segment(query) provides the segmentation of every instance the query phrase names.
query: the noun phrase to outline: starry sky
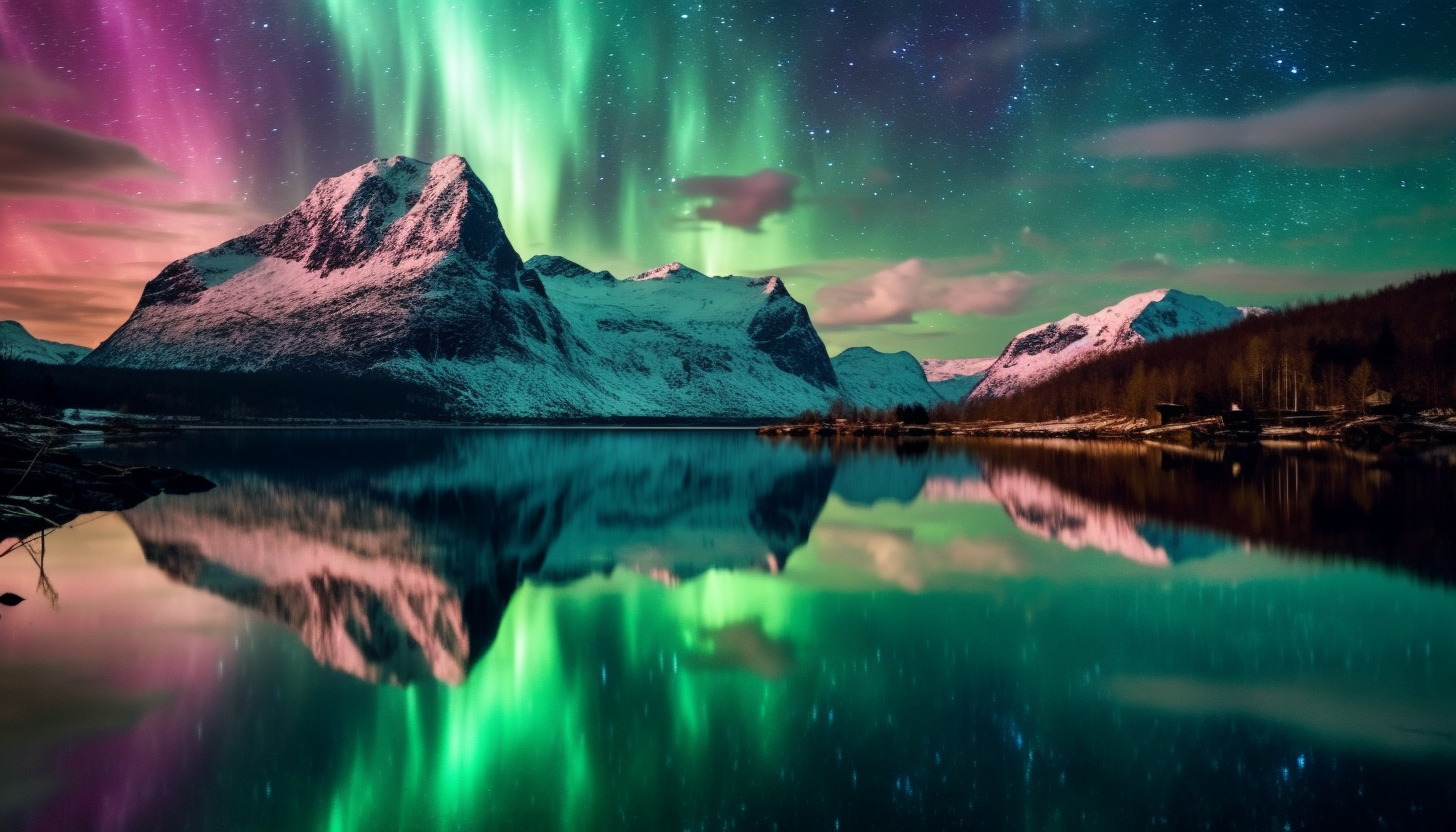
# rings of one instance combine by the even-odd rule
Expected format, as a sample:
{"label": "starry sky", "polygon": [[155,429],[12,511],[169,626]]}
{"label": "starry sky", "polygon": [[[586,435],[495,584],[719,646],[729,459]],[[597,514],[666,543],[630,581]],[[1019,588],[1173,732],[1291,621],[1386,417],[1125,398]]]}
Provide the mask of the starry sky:
{"label": "starry sky", "polygon": [[523,256],[554,252],[625,276],[674,259],[713,274],[778,274],[811,311],[832,353],[859,343],[939,358],[995,354],[1019,330],[1076,311],[1091,312],[1132,293],[1168,285],[1241,305],[1358,292],[1456,263],[1456,8],[1445,2],[1165,2],[1161,0],[844,2],[610,0],[473,3],[444,0],[0,0],[0,319],[19,319],[37,336],[94,346],[126,318],[145,282],[171,260],[211,246],[289,210],[317,181],[379,156],[463,154],[497,197],[509,235]]}

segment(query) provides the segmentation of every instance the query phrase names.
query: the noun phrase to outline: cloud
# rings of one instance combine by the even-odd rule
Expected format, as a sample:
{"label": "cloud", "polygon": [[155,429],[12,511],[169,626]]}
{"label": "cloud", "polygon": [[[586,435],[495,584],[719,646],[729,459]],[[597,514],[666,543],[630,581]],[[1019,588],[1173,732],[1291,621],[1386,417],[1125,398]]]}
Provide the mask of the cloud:
{"label": "cloud", "polygon": [[1392,269],[1376,271],[1333,271],[1288,267],[1259,266],[1232,260],[1200,264],[1187,269],[1178,282],[1178,288],[1199,291],[1240,292],[1256,296],[1272,296],[1296,294],[1334,296],[1375,289],[1411,280],[1422,270],[1416,269]]}
{"label": "cloud", "polygon": [[48,274],[7,276],[0,297],[0,320],[19,319],[35,337],[92,346],[125,321],[135,305],[145,281]]}
{"label": "cloud", "polygon": [[1010,272],[963,276],[948,275],[934,264],[918,258],[913,258],[865,277],[821,288],[815,296],[820,308],[812,315],[817,326],[854,326],[889,323],[910,323],[916,312],[935,309],[962,315],[974,312],[986,315],[1004,315],[1015,311],[1023,301],[1029,280],[1022,272]]}
{"label": "cloud", "polygon": [[1456,83],[1436,84],[1397,83],[1373,88],[1339,90],[1315,95],[1282,108],[1258,114],[1228,118],[1175,118],[1115,129],[1082,145],[1087,154],[1114,158],[1133,157],[1179,158],[1211,154],[1239,154],[1265,156],[1293,164],[1342,166],[1383,163],[1416,156],[1444,152],[1456,131]]}
{"label": "cloud", "polygon": [[169,242],[181,239],[182,235],[170,232],[132,226],[103,224],[56,222],[45,222],[36,224],[40,227],[53,232],[72,236],[146,242]]}
{"label": "cloud", "polygon": [[800,182],[800,177],[774,170],[765,169],[747,176],[705,176],[680,179],[677,183],[679,191],[686,196],[711,198],[712,202],[698,207],[696,212],[699,219],[714,220],[725,225],[758,232],[760,221],[769,214],[786,212],[792,208],[794,190]]}
{"label": "cloud", "polygon": [[1379,216],[1373,221],[1373,225],[1381,228],[1419,226],[1437,222],[1444,222],[1456,220],[1456,205],[1435,205],[1427,204],[1414,214]]}
{"label": "cloud", "polygon": [[63,192],[79,184],[112,177],[141,175],[164,176],[168,171],[130,144],[93,135],[20,115],[0,114],[0,192],[25,193]]}
{"label": "cloud", "polygon": [[1060,246],[1047,235],[1033,230],[1030,226],[1023,226],[1019,234],[1019,239],[1022,244],[1031,248],[1046,251],[1055,251],[1060,250]]}

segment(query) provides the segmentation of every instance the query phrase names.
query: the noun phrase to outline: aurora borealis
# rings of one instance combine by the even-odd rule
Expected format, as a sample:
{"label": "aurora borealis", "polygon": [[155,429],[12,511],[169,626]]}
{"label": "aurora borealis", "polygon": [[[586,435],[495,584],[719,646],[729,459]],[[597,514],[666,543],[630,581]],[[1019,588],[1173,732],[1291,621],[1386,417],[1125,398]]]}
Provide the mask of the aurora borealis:
{"label": "aurora borealis", "polygon": [[832,352],[858,343],[943,358],[994,353],[1019,329],[1075,310],[1089,312],[1133,292],[1169,285],[1241,305],[1352,292],[1456,264],[1456,12],[1447,3],[1061,2],[627,2],[453,3],[446,0],[170,0],[81,0],[63,4],[0,0],[0,319],[17,318],[37,336],[94,345],[127,316],[144,283],[168,261],[212,245],[290,208],[315,182],[376,156],[464,154],[497,197],[507,229],[523,256],[550,251],[625,275],[675,259],[712,273],[779,274],[813,313]]}

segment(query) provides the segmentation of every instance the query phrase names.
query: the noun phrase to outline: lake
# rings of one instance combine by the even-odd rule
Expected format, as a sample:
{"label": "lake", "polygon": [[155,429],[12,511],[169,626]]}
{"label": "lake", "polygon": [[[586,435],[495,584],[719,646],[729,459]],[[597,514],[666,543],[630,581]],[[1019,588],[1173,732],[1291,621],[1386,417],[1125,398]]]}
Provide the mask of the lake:
{"label": "lake", "polygon": [[43,562],[21,550],[0,559],[0,589],[27,597],[0,615],[0,828],[21,830],[782,829],[1439,829],[1456,827],[1456,470],[1444,453],[1392,464],[1326,447],[1198,449],[1060,440],[829,444],[766,440],[742,430],[193,430],[161,442],[90,450],[98,458],[181,467],[219,483],[208,494],[157,497],[122,515],[91,515],[46,537]]}

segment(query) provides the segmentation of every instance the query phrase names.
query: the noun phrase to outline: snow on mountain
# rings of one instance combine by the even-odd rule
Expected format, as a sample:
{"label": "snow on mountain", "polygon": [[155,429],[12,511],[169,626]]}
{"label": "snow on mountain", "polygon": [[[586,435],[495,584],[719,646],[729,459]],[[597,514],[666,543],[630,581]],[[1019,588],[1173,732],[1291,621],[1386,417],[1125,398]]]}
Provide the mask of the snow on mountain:
{"label": "snow on mountain", "polygon": [[0,359],[30,361],[46,364],[73,364],[89,353],[89,349],[84,347],[39,339],[32,336],[18,321],[0,321]]}
{"label": "snow on mountain", "polygon": [[993,357],[950,359],[924,359],[920,362],[933,389],[946,401],[955,402],[963,401],[984,377],[987,369],[997,360]]}
{"label": "snow on mountain", "polygon": [[922,359],[920,363],[928,381],[933,383],[981,374],[996,361],[996,357],[980,357],[978,358],[944,359]]}
{"label": "snow on mountain", "polygon": [[884,353],[867,346],[846,349],[832,359],[834,371],[838,378],[841,394],[845,401],[856,406],[889,410],[900,404],[921,404],[929,407],[943,400],[930,384],[919,362],[909,352]]}
{"label": "snow on mountain", "polygon": [[1060,320],[1025,331],[1016,336],[988,369],[985,377],[968,395],[972,399],[1001,396],[1027,389],[1073,366],[1100,356],[1139,344],[1228,326],[1251,314],[1259,314],[1265,311],[1226,306],[1208,298],[1171,289],[1161,289],[1131,296],[1092,315],[1072,314]]}
{"label": "snow on mountain", "polygon": [[786,415],[812,408],[823,409],[834,396],[836,373],[804,307],[792,298],[778,278],[711,277],[675,262],[621,281],[606,272],[593,272],[560,256],[536,256],[525,265],[540,274],[554,303],[604,365],[597,371],[619,398],[611,412],[647,415]]}
{"label": "snow on mountain", "polygon": [[431,165],[397,155],[320,182],[296,210],[241,237],[171,264],[149,283],[130,319],[85,360],[99,366],[240,371],[279,370],[359,376],[381,374],[430,386],[467,416],[517,418],[592,416],[768,417],[789,415],[830,402],[836,384],[827,354],[804,309],[775,279],[711,278],[673,263],[624,282],[557,258],[535,259],[542,273],[522,263],[501,225],[493,197],[460,156],[449,156]]}

